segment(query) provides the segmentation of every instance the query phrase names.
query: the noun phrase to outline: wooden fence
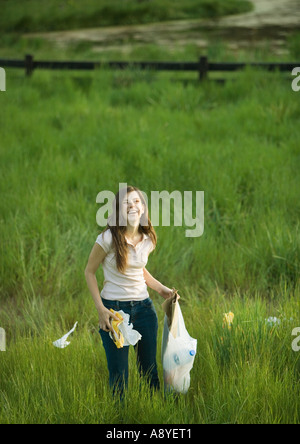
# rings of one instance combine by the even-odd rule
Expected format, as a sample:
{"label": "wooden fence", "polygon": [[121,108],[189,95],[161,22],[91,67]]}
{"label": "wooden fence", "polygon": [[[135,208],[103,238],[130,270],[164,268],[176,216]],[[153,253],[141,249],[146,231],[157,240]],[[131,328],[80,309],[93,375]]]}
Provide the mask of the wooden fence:
{"label": "wooden fence", "polygon": [[198,73],[198,79],[201,81],[207,79],[210,72],[224,72],[241,70],[247,66],[263,68],[268,71],[274,71],[278,70],[282,72],[287,72],[291,73],[295,67],[300,67],[300,63],[223,63],[210,62],[206,56],[201,56],[197,62],[160,62],[156,61],[142,62],[131,62],[119,61],[99,62],[77,61],[36,61],[32,55],[26,55],[23,60],[0,59],[0,66],[4,67],[21,68],[25,69],[26,76],[30,76],[36,68],[43,69],[60,70],[64,69],[71,70],[92,70],[104,66],[111,69],[124,69],[128,67],[143,69],[151,69],[159,71],[194,71]]}

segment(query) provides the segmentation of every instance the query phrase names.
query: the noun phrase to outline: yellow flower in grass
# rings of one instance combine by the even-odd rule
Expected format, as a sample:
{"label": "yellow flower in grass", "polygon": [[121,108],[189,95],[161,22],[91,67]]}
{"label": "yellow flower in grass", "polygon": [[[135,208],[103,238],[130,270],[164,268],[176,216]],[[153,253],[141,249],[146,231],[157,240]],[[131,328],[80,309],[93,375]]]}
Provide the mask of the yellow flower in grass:
{"label": "yellow flower in grass", "polygon": [[234,316],[235,315],[231,312],[227,313],[224,313],[223,322],[223,328],[227,327],[230,331],[231,328],[233,323]]}

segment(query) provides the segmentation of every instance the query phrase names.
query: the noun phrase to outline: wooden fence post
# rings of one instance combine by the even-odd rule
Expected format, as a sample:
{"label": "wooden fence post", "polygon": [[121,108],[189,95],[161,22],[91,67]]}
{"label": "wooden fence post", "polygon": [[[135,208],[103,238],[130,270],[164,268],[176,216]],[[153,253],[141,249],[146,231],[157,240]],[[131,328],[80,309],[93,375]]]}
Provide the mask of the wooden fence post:
{"label": "wooden fence post", "polygon": [[25,72],[26,76],[31,76],[34,68],[33,63],[33,56],[28,54],[25,57]]}
{"label": "wooden fence post", "polygon": [[202,81],[206,79],[207,79],[208,75],[208,60],[207,56],[201,56],[199,59],[199,80]]}

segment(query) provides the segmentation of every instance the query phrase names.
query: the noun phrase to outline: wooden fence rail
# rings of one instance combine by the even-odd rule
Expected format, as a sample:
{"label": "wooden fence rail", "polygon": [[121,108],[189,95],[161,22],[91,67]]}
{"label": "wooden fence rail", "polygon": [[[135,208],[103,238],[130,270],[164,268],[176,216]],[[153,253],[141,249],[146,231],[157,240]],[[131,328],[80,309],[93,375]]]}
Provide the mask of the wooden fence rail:
{"label": "wooden fence rail", "polygon": [[207,56],[201,56],[197,62],[160,62],[156,61],[142,62],[131,62],[119,61],[99,62],[77,61],[36,61],[32,55],[26,55],[23,60],[0,59],[0,67],[24,68],[27,76],[31,75],[36,68],[59,70],[63,69],[74,70],[92,70],[103,66],[113,69],[124,69],[130,66],[131,67],[142,69],[153,69],[159,71],[193,71],[198,72],[198,76],[199,80],[204,80],[208,78],[208,74],[213,71],[217,72],[234,71],[240,70],[248,66],[262,68],[269,71],[291,72],[295,67],[300,67],[300,62],[284,63],[219,63],[209,62]]}

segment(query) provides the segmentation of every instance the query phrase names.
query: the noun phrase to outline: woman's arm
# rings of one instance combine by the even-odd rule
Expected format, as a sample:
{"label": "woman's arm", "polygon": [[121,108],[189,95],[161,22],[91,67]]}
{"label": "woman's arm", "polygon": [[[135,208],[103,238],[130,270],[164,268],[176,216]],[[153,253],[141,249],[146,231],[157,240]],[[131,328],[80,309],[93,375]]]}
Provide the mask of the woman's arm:
{"label": "woman's arm", "polygon": [[143,270],[144,276],[145,281],[147,285],[148,286],[152,289],[157,292],[165,299],[171,297],[173,293],[172,289],[171,289],[167,287],[162,284],[157,280],[144,268]]}
{"label": "woman's arm", "polygon": [[94,301],[97,310],[99,315],[99,325],[102,330],[107,331],[112,329],[110,322],[110,318],[119,319],[104,306],[100,294],[96,277],[96,272],[99,266],[103,261],[106,255],[106,253],[101,246],[97,243],[95,243],[90,254],[87,265],[85,269],[85,276],[87,284]]}

